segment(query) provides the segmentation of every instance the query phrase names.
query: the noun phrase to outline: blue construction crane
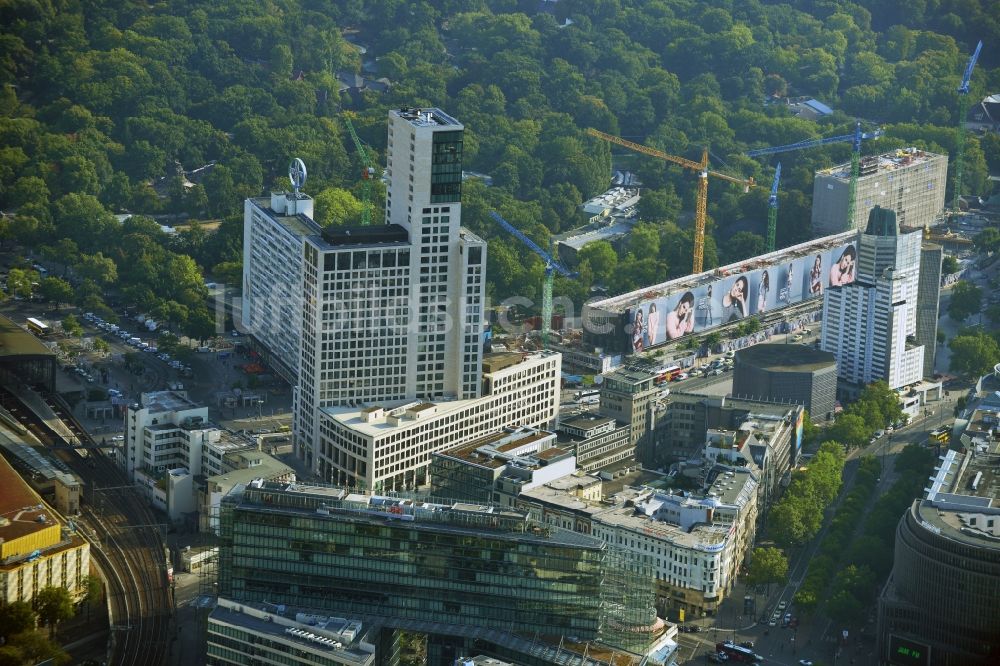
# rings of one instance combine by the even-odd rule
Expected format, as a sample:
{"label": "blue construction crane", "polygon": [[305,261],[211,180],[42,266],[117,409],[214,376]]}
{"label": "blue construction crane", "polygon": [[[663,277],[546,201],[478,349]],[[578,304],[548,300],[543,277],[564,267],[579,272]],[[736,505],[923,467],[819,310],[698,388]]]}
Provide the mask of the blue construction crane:
{"label": "blue construction crane", "polygon": [[781,162],[777,163],[768,202],[769,208],[766,244],[766,252],[773,252],[775,248],[776,219],[778,206],[778,192],[781,170]]}
{"label": "blue construction crane", "polygon": [[957,90],[959,96],[958,111],[958,131],[956,139],[956,151],[954,176],[953,209],[956,213],[960,210],[960,201],[963,173],[965,130],[965,118],[968,112],[969,100],[968,96],[971,77],[983,45],[982,41],[980,40],[966,67],[962,81]]}
{"label": "blue construction crane", "polygon": [[[855,203],[857,182],[860,170],[860,156],[862,140],[879,138],[884,134],[880,128],[870,132],[861,132],[861,122],[857,122],[854,133],[819,139],[806,140],[791,144],[748,151],[744,154],[750,157],[755,157],[774,154],[842,142],[852,141],[851,179],[850,180],[847,219],[849,228],[854,228]],[[773,246],[769,246],[768,250],[774,250]]]}
{"label": "blue construction crane", "polygon": [[562,277],[573,278],[577,277],[578,273],[570,271],[523,233],[508,222],[495,211],[490,211],[490,217],[545,261],[545,279],[543,285],[542,324],[542,347],[546,347],[551,329],[552,311],[552,294],[554,274],[558,272]]}

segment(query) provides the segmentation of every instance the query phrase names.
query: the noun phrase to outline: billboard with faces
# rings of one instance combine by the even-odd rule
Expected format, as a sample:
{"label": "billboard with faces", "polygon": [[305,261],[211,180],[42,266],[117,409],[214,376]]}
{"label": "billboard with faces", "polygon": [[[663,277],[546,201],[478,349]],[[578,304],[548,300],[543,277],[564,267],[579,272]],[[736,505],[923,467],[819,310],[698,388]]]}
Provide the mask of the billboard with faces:
{"label": "billboard with faces", "polygon": [[687,290],[682,289],[644,302],[626,311],[624,328],[628,349],[634,353],[693,334],[701,333],[750,316],[762,314],[814,298],[821,298],[825,289],[852,283],[855,278],[856,246],[852,241],[836,248],[784,261],[776,261],[766,267],[728,275]]}

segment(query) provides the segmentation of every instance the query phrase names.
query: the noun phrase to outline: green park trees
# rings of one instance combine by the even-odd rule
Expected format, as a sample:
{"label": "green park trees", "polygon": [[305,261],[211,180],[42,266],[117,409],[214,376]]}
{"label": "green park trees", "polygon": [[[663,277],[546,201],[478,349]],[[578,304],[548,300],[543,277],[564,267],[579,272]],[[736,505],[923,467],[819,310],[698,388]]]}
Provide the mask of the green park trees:
{"label": "green park trees", "polygon": [[773,583],[782,583],[787,579],[788,571],[788,560],[786,556],[780,549],[772,547],[758,547],[753,550],[746,581],[750,585],[769,585]]}
{"label": "green park trees", "polygon": [[974,377],[979,377],[990,372],[995,365],[1000,362],[1000,345],[995,337],[988,334],[981,329],[967,329],[954,336],[948,345],[951,351],[950,364],[950,370]]}
{"label": "green park trees", "polygon": [[982,305],[982,290],[970,281],[960,280],[954,286],[951,291],[950,301],[948,307],[948,314],[955,321],[962,322],[971,315],[980,312]]}
{"label": "green park trees", "polygon": [[805,470],[793,473],[792,482],[782,497],[774,506],[768,518],[769,532],[780,546],[785,547],[801,545],[814,537],[821,525],[825,509],[836,496],[841,486],[841,476],[845,460],[843,449],[836,441],[823,442]]}
{"label": "green park trees", "polygon": [[34,605],[41,623],[48,626],[51,634],[59,623],[74,616],[74,605],[68,590],[62,587],[49,587],[39,590],[34,599]]}

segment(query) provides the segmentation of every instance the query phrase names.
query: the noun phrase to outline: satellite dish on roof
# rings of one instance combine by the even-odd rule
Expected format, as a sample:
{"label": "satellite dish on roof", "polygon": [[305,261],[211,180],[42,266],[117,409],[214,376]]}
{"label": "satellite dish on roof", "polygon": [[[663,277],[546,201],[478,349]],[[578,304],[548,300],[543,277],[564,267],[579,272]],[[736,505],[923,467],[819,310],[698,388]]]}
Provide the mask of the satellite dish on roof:
{"label": "satellite dish on roof", "polygon": [[297,194],[306,181],[307,177],[307,171],[304,162],[299,158],[294,158],[291,162],[289,168],[289,177],[295,193]]}

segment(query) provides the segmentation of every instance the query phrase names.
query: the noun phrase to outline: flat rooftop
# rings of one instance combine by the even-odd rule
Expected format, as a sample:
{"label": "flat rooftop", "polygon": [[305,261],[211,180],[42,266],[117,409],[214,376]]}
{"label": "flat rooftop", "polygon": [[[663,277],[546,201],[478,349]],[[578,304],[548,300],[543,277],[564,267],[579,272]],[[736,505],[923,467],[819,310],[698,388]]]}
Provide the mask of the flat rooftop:
{"label": "flat rooftop", "polygon": [[774,372],[788,372],[792,373],[811,372],[831,367],[835,370],[836,360],[832,353],[819,350],[807,345],[763,343],[744,348],[736,351],[736,360],[741,361]]}
{"label": "flat rooftop", "polygon": [[[305,236],[318,235],[322,233],[322,228],[313,220],[304,214],[289,215],[278,213],[271,209],[271,197],[257,197],[250,200],[268,214],[270,218],[295,236]],[[300,193],[296,197],[300,200],[309,199],[308,195]],[[292,192],[285,192],[284,196],[295,198],[296,194]]]}
{"label": "flat rooftop", "polygon": [[305,513],[309,515],[343,516],[354,523],[362,522],[383,525],[392,520],[404,522],[412,529],[450,532],[477,533],[495,538],[514,538],[533,542],[599,550],[604,548],[604,542],[594,537],[529,521],[527,512],[495,506],[464,503],[442,504],[426,501],[419,495],[410,498],[388,497],[348,488],[315,484],[283,483],[256,480],[245,486],[236,486],[227,497],[234,498],[242,509],[255,508],[271,512]]}
{"label": "flat rooftop", "polygon": [[[873,156],[861,158],[865,160],[877,160],[877,172],[873,174],[863,175],[858,178],[863,179],[926,163],[935,159],[945,158],[946,156],[925,151],[910,147]],[[817,171],[816,175],[830,176],[846,181],[850,179],[852,165],[848,162]]]}
{"label": "flat rooftop", "polygon": [[391,111],[391,113],[409,122],[415,127],[446,127],[450,129],[459,130],[464,128],[461,123],[440,109],[435,107],[427,108],[420,108],[402,107]]}
{"label": "flat rooftop", "polygon": [[187,396],[187,392],[167,390],[165,391],[157,391],[140,394],[140,404],[151,412],[155,413],[193,409],[204,407],[192,401]]}
{"label": "flat rooftop", "polygon": [[617,423],[614,418],[596,415],[580,414],[560,421],[559,425],[584,430],[590,429],[611,423]]}
{"label": "flat rooftop", "polygon": [[345,226],[332,225],[324,228],[321,233],[321,238],[331,246],[361,246],[405,243],[409,243],[409,232],[403,227],[396,224],[375,224],[366,226],[359,225]]}
{"label": "flat rooftop", "polygon": [[338,663],[354,663],[360,666],[374,662],[374,653],[362,649],[369,627],[357,619],[334,617],[317,611],[259,602],[255,603],[236,602],[221,597],[209,617],[210,623],[219,623],[242,628],[255,634],[267,636],[270,640],[288,645],[322,659],[336,659]]}
{"label": "flat rooftop", "polygon": [[722,549],[729,533],[730,525],[697,524],[689,532],[678,526],[663,522],[639,513],[634,506],[615,507],[598,515],[597,520],[606,524],[620,526],[630,530],[640,532],[664,539],[681,546],[713,552]]}
{"label": "flat rooftop", "polygon": [[55,357],[54,353],[36,337],[16,324],[13,320],[0,314],[0,358],[8,358],[22,356],[44,356]]}

